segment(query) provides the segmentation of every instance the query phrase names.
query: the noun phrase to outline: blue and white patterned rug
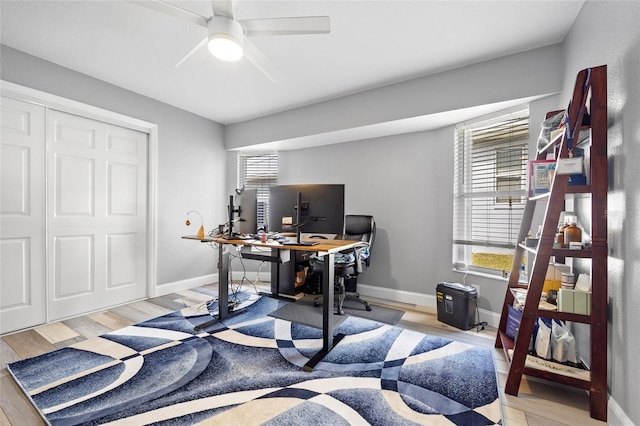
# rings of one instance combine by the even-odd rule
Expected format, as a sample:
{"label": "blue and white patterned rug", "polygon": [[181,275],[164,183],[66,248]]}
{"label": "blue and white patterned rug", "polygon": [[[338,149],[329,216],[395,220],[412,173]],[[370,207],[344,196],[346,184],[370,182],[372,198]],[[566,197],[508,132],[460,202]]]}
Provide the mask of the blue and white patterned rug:
{"label": "blue and white patterned rug", "polygon": [[363,424],[386,425],[440,424],[485,425],[501,423],[501,409],[493,360],[490,349],[476,347],[351,316],[335,330],[347,335],[310,373],[300,368],[321,348],[321,330],[267,316],[286,302],[264,297],[252,296],[244,302],[248,311],[197,333],[193,327],[208,321],[211,317],[184,309],[46,354],[10,364],[7,368],[47,421],[55,425],[95,424],[132,425],[153,424],[168,425],[201,423],[227,425]]}

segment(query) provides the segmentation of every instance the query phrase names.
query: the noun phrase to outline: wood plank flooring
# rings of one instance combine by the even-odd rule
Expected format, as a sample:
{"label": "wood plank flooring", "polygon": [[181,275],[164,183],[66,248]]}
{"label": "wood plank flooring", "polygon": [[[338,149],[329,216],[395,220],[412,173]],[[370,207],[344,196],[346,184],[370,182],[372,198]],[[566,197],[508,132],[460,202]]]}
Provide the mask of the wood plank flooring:
{"label": "wood plank flooring", "polygon": [[[187,290],[125,305],[104,311],[1,336],[0,345],[0,425],[15,426],[31,426],[44,424],[37,412],[16,384],[6,369],[7,363],[49,352],[69,345],[191,305],[202,303],[202,293]],[[527,377],[523,378],[518,397],[503,394],[508,366],[501,351],[493,348],[496,330],[489,327],[479,331],[474,330],[463,331],[438,321],[435,310],[413,305],[392,303],[368,298],[372,305],[379,305],[403,309],[405,313],[398,326],[428,334],[439,336],[492,349],[499,378],[504,420],[504,425],[519,426],[579,425],[584,426],[607,424],[590,418],[587,394],[583,391]],[[268,287],[258,289],[268,291]]]}

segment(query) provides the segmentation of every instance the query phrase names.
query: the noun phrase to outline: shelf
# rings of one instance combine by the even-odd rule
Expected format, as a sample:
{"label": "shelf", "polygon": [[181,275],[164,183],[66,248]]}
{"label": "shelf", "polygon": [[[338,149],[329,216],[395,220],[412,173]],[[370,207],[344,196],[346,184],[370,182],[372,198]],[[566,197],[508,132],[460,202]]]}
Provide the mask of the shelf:
{"label": "shelf", "polygon": [[[553,137],[549,143],[542,148],[537,151],[539,155],[547,153],[550,149],[555,148],[555,146],[559,144],[563,137],[565,132],[559,132]],[[578,135],[583,131],[592,129],[590,125],[583,125],[578,128]]]}
{"label": "shelf", "polygon": [[532,201],[535,201],[547,198],[549,198],[550,194],[550,192],[546,192],[546,193],[529,196],[528,199]]}
{"label": "shelf", "polygon": [[[558,257],[586,258],[591,258],[593,254],[592,248],[584,249],[579,249],[557,248],[552,248],[551,255]],[[519,242],[518,246],[526,251],[535,255],[538,251],[538,247],[529,247]]]}
{"label": "shelf", "polygon": [[538,316],[546,318],[564,321],[577,322],[581,323],[590,324],[591,322],[591,316],[587,315],[577,314],[568,312],[564,312],[540,309],[538,311]]}
{"label": "shelf", "polygon": [[566,192],[566,194],[590,194],[592,190],[591,185],[568,185]]}
{"label": "shelf", "polygon": [[[566,195],[579,194],[590,194],[592,191],[591,185],[568,185],[566,191]],[[528,199],[532,201],[536,201],[544,199],[548,199],[550,195],[550,192],[544,192],[546,193],[538,194],[533,196],[529,196]]]}
{"label": "shelf", "polygon": [[537,246],[535,247],[529,247],[522,243],[519,243],[518,246],[523,249],[533,254],[537,254]]}
{"label": "shelf", "polygon": [[564,132],[559,132],[553,137],[549,143],[542,148],[538,150],[538,154],[542,154],[547,153],[550,149],[555,148],[555,146],[559,143],[562,138],[564,134]]}
{"label": "shelf", "polygon": [[[606,259],[607,241],[608,152],[607,147],[607,69],[604,65],[583,70],[578,73],[571,100],[565,115],[566,122],[570,129],[577,128],[577,134],[585,130],[590,130],[590,150],[589,185],[569,185],[568,176],[556,174],[547,193],[529,197],[525,204],[518,239],[523,243],[516,246],[511,274],[509,279],[495,345],[504,349],[509,366],[504,393],[517,396],[523,375],[533,376],[582,389],[588,390],[590,413],[593,418],[607,422],[607,343],[608,303],[607,286],[608,272]],[[589,327],[590,371],[578,369],[532,356],[528,350],[537,317],[585,324]],[[563,258],[592,258],[599,257],[591,262],[591,276],[593,283],[590,315],[556,311],[557,307],[539,302],[543,292],[547,266],[553,257],[556,262],[563,262]],[[579,194],[592,198],[579,213],[590,216],[590,235],[595,244],[587,249],[554,248],[555,232],[567,199],[582,198]],[[545,160],[551,152],[555,158],[567,158],[569,150],[566,131],[557,131],[551,136],[552,140],[537,153],[536,160]],[[524,244],[525,238],[531,228],[538,200],[542,200],[546,205],[541,234],[537,247],[528,247]],[[516,297],[524,307],[516,343],[505,334],[508,321],[509,307]],[[519,271],[522,260],[527,253],[534,253],[533,265],[528,268],[537,273],[530,276],[526,286],[527,295],[523,301]],[[590,125],[584,125],[584,111],[590,111]],[[561,111],[549,111],[546,118],[556,115]]]}
{"label": "shelf", "polygon": [[[537,312],[537,316],[556,320],[576,322],[590,324],[591,322],[591,316],[589,315],[578,314],[569,312],[560,312],[555,305],[541,301],[538,306]],[[527,286],[520,285],[517,287],[510,287],[510,290],[513,295],[514,300],[517,300],[521,305],[526,297],[527,290],[528,292]],[[552,308],[554,309],[547,309],[544,307]]]}
{"label": "shelf", "polygon": [[586,258],[592,258],[592,249],[579,249],[557,248],[553,248],[551,253],[553,256],[560,257]]}
{"label": "shelf", "polygon": [[[527,353],[524,368],[524,374],[529,376],[536,377],[579,388],[589,390],[591,376],[590,371],[547,360],[528,354]],[[500,337],[505,354],[510,365],[513,357],[514,345],[513,339],[509,338],[504,332],[500,331]]]}
{"label": "shelf", "polygon": [[[590,194],[592,191],[591,185],[568,185],[566,192],[567,195],[580,194]],[[546,193],[538,194],[533,196],[529,196],[528,199],[532,201],[536,201],[544,199],[548,199],[550,195],[550,192],[544,192]]]}

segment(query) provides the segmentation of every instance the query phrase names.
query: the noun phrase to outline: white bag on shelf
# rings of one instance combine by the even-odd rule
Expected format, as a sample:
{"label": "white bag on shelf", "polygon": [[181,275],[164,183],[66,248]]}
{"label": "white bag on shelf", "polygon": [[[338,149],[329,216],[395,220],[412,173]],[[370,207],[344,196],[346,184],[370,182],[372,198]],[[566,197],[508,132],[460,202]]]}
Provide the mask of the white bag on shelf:
{"label": "white bag on shelf", "polygon": [[552,352],[551,343],[551,330],[542,319],[538,318],[538,326],[539,324],[537,335],[536,333],[535,349],[537,356],[549,360],[551,359]]}
{"label": "white bag on shelf", "polygon": [[552,358],[558,362],[568,362],[577,363],[575,338],[565,324],[557,321],[552,321],[551,340]]}

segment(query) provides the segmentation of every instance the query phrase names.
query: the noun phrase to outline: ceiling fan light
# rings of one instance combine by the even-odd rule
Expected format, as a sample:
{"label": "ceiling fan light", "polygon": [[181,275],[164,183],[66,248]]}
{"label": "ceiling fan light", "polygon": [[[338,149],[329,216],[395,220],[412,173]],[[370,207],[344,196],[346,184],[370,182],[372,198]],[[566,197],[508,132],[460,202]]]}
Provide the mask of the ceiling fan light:
{"label": "ceiling fan light", "polygon": [[219,59],[226,61],[236,61],[242,58],[243,54],[243,49],[235,40],[223,37],[220,33],[214,36],[209,38],[208,46],[210,53]]}
{"label": "ceiling fan light", "polygon": [[214,16],[208,23],[209,32],[208,43],[208,48],[211,54],[220,59],[226,61],[236,61],[242,58],[243,54],[243,41],[244,33],[242,27],[237,21],[221,16]]}

